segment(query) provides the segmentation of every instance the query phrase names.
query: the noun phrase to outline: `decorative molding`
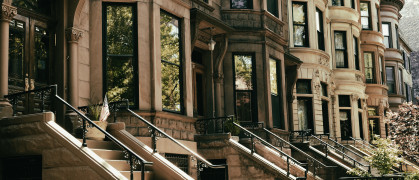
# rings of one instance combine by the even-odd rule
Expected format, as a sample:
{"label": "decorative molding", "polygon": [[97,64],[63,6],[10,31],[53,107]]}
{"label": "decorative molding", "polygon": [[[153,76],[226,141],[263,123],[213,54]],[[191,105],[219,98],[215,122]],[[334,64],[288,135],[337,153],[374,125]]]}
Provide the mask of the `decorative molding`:
{"label": "decorative molding", "polygon": [[217,72],[216,71],[213,75],[214,81],[217,83],[221,83],[223,81],[224,77],[223,73]]}
{"label": "decorative molding", "polygon": [[17,16],[17,8],[5,3],[2,3],[1,6],[2,6],[1,9],[2,9],[1,20],[5,21],[9,21],[10,22],[13,18],[16,14]]}
{"label": "decorative molding", "polygon": [[354,93],[353,95],[352,93],[352,100],[355,101],[356,101],[360,98],[359,95]]}
{"label": "decorative molding", "polygon": [[68,28],[67,28],[65,32],[66,38],[68,42],[78,42],[78,41],[82,36],[83,38],[83,31],[79,29],[72,27]]}
{"label": "decorative molding", "polygon": [[363,82],[363,77],[361,75],[357,74],[355,74],[356,81]]}
{"label": "decorative molding", "polygon": [[327,58],[319,57],[318,62],[320,65],[328,66],[329,64],[329,60]]}
{"label": "decorative molding", "polygon": [[319,97],[321,93],[321,86],[320,77],[320,73],[318,69],[314,71],[313,72],[313,76],[312,80],[313,86],[315,90],[315,92]]}

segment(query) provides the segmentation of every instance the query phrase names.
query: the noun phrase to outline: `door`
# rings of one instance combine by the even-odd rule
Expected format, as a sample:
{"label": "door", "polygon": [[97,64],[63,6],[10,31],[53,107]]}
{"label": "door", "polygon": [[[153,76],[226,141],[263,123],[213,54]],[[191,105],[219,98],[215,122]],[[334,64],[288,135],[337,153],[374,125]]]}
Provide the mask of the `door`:
{"label": "door", "polygon": [[[18,15],[10,22],[9,43],[9,94],[19,92],[32,90],[47,86],[49,82],[49,72],[51,52],[51,35],[47,27],[47,23],[27,17]],[[25,96],[19,97],[18,106],[18,113],[23,114],[34,113],[39,106],[40,100],[33,93]]]}

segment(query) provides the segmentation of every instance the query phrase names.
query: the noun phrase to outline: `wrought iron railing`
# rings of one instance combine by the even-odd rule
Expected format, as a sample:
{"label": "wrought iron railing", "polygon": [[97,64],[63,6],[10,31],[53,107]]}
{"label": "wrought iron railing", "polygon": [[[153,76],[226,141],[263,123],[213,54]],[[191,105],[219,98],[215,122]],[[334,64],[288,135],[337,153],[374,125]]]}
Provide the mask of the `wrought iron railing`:
{"label": "wrought iron railing", "polygon": [[[77,114],[80,119],[81,117],[82,124],[81,128],[83,129],[82,134],[82,146],[87,148],[86,134],[88,126],[97,128],[101,133],[105,134],[106,137],[112,141],[122,149],[125,154],[124,157],[128,159],[130,166],[130,179],[133,180],[134,169],[136,169],[138,164],[141,166],[141,179],[144,179],[145,175],[145,165],[150,165],[154,163],[147,161],[138,155],[110,134],[101,128],[97,125],[85,115],[79,111],[63,99],[57,94],[57,85],[51,85],[51,86],[40,89],[22,92],[14,94],[6,95],[5,98],[12,100],[12,104],[16,101],[17,97],[24,94],[35,93],[39,93],[44,96],[46,92],[50,92],[52,97],[53,97],[60,102],[65,105],[68,109],[73,111]],[[45,111],[44,106],[44,101],[42,101],[41,108],[43,113]],[[13,106],[13,113],[15,116],[16,107],[17,106]]]}
{"label": "wrought iron railing", "polygon": [[[118,121],[117,120],[118,114],[116,114],[122,110],[126,109],[129,104],[130,103],[126,100],[121,100],[123,101],[116,101],[108,103],[110,113],[112,116],[114,122]],[[91,111],[90,106],[79,106],[78,109],[86,114],[90,114],[93,113],[89,111]],[[102,103],[99,103],[97,104],[94,105],[102,106],[104,104]]]}
{"label": "wrought iron railing", "polygon": [[[23,114],[24,112],[33,113],[46,112],[44,111],[48,110],[52,111],[51,106],[51,99],[54,87],[48,86],[49,87],[45,87],[33,90],[15,93],[8,95],[3,96],[7,98],[12,106],[13,112],[13,116],[17,116],[19,114]],[[31,108],[30,109],[24,106],[31,106]],[[32,101],[32,103],[28,103],[28,101]],[[19,108],[18,105],[22,105]],[[48,104],[45,103],[48,102]]]}
{"label": "wrought iron railing", "polygon": [[198,173],[207,167],[216,169],[221,168],[226,168],[226,165],[214,165],[198,154],[181,143],[180,142],[164,132],[154,125],[133,111],[127,106],[126,110],[139,120],[146,124],[148,127],[151,134],[151,141],[152,148],[154,152],[157,152],[157,141],[159,137],[164,137],[170,140],[174,143],[190,153],[192,156],[191,158],[194,162],[195,158],[197,159]]}
{"label": "wrought iron railing", "polygon": [[256,139],[266,146],[278,152],[280,155],[285,157],[286,158],[287,168],[287,175],[289,178],[290,172],[290,162],[291,160],[293,164],[296,164],[304,168],[305,172],[305,176],[304,179],[308,178],[307,177],[308,169],[306,166],[308,165],[306,163],[302,163],[287,154],[271,144],[264,140],[260,137],[251,132],[245,128],[234,122],[232,124],[239,128],[242,132],[243,130],[243,134],[250,138],[251,142],[251,153],[254,153],[255,151],[255,140],[253,139]]}
{"label": "wrought iron railing", "polygon": [[365,170],[364,168],[367,168],[367,172],[370,173],[371,173],[371,167],[368,165],[366,165],[356,160],[342,151],[324,141],[313,135],[312,134],[311,139],[314,139],[320,142],[320,144],[324,146],[325,153],[325,157],[328,157],[329,149],[329,148],[333,150],[336,154],[337,153],[342,156],[342,160],[345,160],[346,157],[346,161],[351,161],[354,167],[360,167],[359,169],[366,171]]}
{"label": "wrought iron railing", "polygon": [[365,140],[361,139],[357,139],[352,137],[348,137],[352,140],[353,140],[355,146],[357,143],[359,144],[364,148],[368,150],[370,150],[374,149],[372,145],[370,145],[367,141],[368,145],[366,143],[365,145]]}
{"label": "wrought iron railing", "polygon": [[205,134],[220,133],[224,133],[226,132],[225,125],[227,121],[229,121],[233,122],[233,120],[234,116],[232,115],[229,116],[212,118],[200,119],[198,119],[195,124],[197,134]]}
{"label": "wrought iron railing", "polygon": [[339,148],[342,152],[349,152],[354,155],[362,159],[364,159],[364,156],[361,155],[351,149],[350,149],[334,140],[330,138],[327,139],[335,145],[335,148]]}
{"label": "wrought iron railing", "polygon": [[[336,166],[328,166],[314,158],[302,150],[297,147],[293,145],[289,142],[283,139],[277,135],[265,128],[264,127],[265,132],[272,136],[277,140],[288,145],[291,148],[297,151],[301,154],[307,159],[308,165],[309,166],[313,167],[313,175],[315,178],[318,169],[321,168],[326,168],[324,169],[332,168],[336,168]],[[308,167],[307,168],[308,170]]]}
{"label": "wrought iron railing", "polygon": [[340,180],[404,180],[405,178],[404,176],[400,175],[393,175],[389,176],[385,176],[369,177],[342,177],[338,179]]}
{"label": "wrought iron railing", "polygon": [[291,131],[290,132],[289,136],[290,141],[298,142],[298,141],[300,142],[309,141],[309,138],[311,135],[312,130],[310,129],[305,130]]}

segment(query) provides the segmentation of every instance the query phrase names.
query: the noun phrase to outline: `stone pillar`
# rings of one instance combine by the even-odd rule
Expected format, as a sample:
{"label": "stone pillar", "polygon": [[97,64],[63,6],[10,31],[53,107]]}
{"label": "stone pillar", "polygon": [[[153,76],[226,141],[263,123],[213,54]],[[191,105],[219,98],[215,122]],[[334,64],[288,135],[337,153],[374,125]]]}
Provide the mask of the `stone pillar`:
{"label": "stone pillar", "polygon": [[14,16],[17,14],[17,9],[9,4],[3,3],[1,5],[1,12],[2,10],[0,21],[0,119],[7,117],[12,115],[12,109],[10,104],[7,99],[3,96],[8,94],[8,70],[9,64],[8,66],[9,59],[8,55],[9,47],[9,24]]}
{"label": "stone pillar", "polygon": [[225,115],[223,114],[222,113],[222,98],[221,94],[222,92],[222,88],[221,84],[223,81],[224,76],[223,75],[222,73],[217,72],[215,73],[214,74],[214,79],[215,87],[214,85],[215,93],[214,91],[215,99],[215,116],[217,117],[221,117]]}
{"label": "stone pillar", "polygon": [[67,99],[72,106],[77,107],[78,105],[78,101],[79,97],[78,92],[78,39],[82,37],[83,33],[82,31],[76,28],[72,27],[67,29],[66,30],[66,36],[68,43],[68,48],[69,56],[67,64],[68,66],[68,88],[67,86],[68,92],[68,97]]}

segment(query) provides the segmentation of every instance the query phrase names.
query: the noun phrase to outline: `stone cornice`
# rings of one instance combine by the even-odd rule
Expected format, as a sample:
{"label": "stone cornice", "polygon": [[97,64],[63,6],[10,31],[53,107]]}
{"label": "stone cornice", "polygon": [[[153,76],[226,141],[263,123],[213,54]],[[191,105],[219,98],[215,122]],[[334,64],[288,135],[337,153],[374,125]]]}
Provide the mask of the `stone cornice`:
{"label": "stone cornice", "polygon": [[11,21],[13,18],[17,13],[17,8],[5,3],[2,3],[1,6],[2,11],[1,16],[1,20],[6,21]]}
{"label": "stone cornice", "polygon": [[78,41],[83,35],[83,31],[79,29],[72,27],[68,28],[67,28],[65,33],[67,41],[70,42],[78,42]]}

